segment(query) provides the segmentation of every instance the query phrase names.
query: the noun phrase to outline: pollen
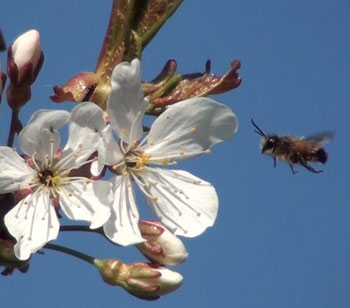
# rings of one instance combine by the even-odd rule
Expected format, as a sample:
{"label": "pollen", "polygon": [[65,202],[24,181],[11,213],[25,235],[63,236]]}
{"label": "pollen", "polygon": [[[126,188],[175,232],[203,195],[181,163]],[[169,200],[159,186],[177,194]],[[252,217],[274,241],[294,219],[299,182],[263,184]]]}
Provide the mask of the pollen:
{"label": "pollen", "polygon": [[137,158],[136,164],[136,168],[141,170],[145,168],[143,167],[148,164],[150,157],[151,159],[152,154],[146,153],[141,153],[143,154],[139,154]]}
{"label": "pollen", "polygon": [[196,132],[197,130],[197,128],[196,127],[192,127],[190,130],[192,131],[190,132]]}
{"label": "pollen", "polygon": [[169,159],[170,158],[167,157],[163,158],[162,163],[164,165],[168,165],[169,161]]}
{"label": "pollen", "polygon": [[52,178],[51,179],[52,184],[54,184],[56,186],[60,185],[62,182],[62,180],[60,176],[55,176]]}
{"label": "pollen", "polygon": [[211,150],[210,149],[206,149],[205,152],[206,154],[210,154],[211,152]]}

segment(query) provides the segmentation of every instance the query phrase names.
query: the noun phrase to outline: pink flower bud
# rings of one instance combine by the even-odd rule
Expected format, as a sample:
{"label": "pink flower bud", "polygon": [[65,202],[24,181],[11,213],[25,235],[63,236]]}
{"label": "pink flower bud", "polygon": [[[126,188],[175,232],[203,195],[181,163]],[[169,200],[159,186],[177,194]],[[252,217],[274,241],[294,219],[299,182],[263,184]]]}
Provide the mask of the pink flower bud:
{"label": "pink flower bud", "polygon": [[1,101],[2,93],[5,86],[6,81],[7,77],[6,74],[2,73],[1,70],[1,63],[0,66],[0,103]]}
{"label": "pink flower bud", "polygon": [[104,281],[111,285],[116,285],[121,287],[131,294],[142,299],[151,300],[157,299],[161,296],[169,293],[175,290],[181,286],[184,277],[179,273],[165,268],[142,262],[128,265],[116,259],[99,260],[95,259],[94,263],[99,270]]}
{"label": "pink flower bud", "polygon": [[184,245],[180,239],[174,235],[168,230],[160,223],[155,221],[139,221],[139,227],[143,238],[147,239],[147,241],[136,245],[136,246],[147,258],[153,262],[158,264],[173,265],[177,265],[182,263],[188,258],[188,253]]}
{"label": "pink flower bud", "polygon": [[44,57],[41,49],[40,36],[38,30],[31,30],[26,32],[17,38],[8,51],[8,74],[10,79],[13,84],[17,86],[30,85],[34,82],[41,68],[43,61]]}

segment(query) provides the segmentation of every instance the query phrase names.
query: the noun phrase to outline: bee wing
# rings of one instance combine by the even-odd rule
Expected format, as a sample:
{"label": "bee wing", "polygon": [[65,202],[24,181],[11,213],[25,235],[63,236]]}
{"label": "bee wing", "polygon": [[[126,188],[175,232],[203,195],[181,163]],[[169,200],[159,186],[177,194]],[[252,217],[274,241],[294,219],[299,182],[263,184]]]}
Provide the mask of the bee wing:
{"label": "bee wing", "polygon": [[307,136],[300,138],[308,142],[313,143],[318,146],[317,147],[317,148],[321,148],[327,143],[334,137],[335,133],[331,131],[324,131],[326,132],[321,132]]}

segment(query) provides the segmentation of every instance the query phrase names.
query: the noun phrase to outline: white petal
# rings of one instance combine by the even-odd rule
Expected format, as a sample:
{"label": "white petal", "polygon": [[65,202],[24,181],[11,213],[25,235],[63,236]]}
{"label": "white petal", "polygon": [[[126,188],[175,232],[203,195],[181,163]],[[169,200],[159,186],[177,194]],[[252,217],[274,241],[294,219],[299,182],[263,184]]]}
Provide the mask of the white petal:
{"label": "white petal", "polygon": [[93,181],[88,184],[86,182],[78,181],[73,181],[69,185],[65,185],[59,192],[60,204],[61,208],[68,218],[75,220],[83,220],[91,223],[90,228],[93,229],[100,227],[107,221],[110,216],[110,202],[111,184],[106,181]]}
{"label": "white petal", "polygon": [[120,162],[124,159],[124,155],[121,153],[119,145],[115,140],[113,136],[111,125],[107,125],[102,132],[102,138],[103,140],[100,144],[98,151],[98,161],[93,162],[91,167],[91,171],[93,175],[98,176],[101,172],[105,164],[106,165],[112,165],[116,164]]}
{"label": "white petal", "polygon": [[35,175],[35,171],[29,167],[23,159],[11,148],[5,146],[1,146],[0,149],[0,193],[14,192],[23,188],[32,180]]}
{"label": "white petal", "polygon": [[112,74],[112,90],[107,102],[107,110],[110,117],[111,125],[118,135],[125,143],[129,144],[140,139],[143,132],[142,123],[142,119],[148,104],[148,101],[144,99],[144,96],[141,85],[140,68],[140,63],[138,59],[134,59],[131,63],[124,62],[117,65]]}
{"label": "white petal", "polygon": [[23,199],[11,210],[4,216],[5,224],[9,232],[17,241],[14,250],[17,258],[24,260],[28,259],[32,253],[34,253],[44,246],[48,242],[57,238],[59,230],[59,222],[54,207],[50,201],[48,192],[38,191],[33,194],[28,195]]}
{"label": "white petal", "polygon": [[19,144],[24,153],[31,156],[35,153],[37,153],[36,159],[43,161],[46,154],[54,154],[58,148],[60,143],[60,136],[58,132],[58,129],[68,122],[70,116],[69,112],[62,110],[39,110],[33,114],[27,125],[23,129],[19,135]]}
{"label": "white petal", "polygon": [[229,108],[224,105],[207,98],[193,98],[175,104],[170,107],[155,120],[148,135],[148,144],[142,148],[152,155],[150,162],[166,156],[175,160],[188,158],[198,155],[215,144],[222,141],[228,140],[234,136],[238,128],[238,121],[236,116]]}
{"label": "white petal", "polygon": [[112,241],[123,246],[135,244],[146,241],[142,237],[138,226],[139,216],[138,210],[136,204],[134,190],[129,176],[117,176],[114,180],[114,201],[112,207],[112,213],[110,218],[104,226],[105,235]]}
{"label": "white petal", "polygon": [[218,198],[214,187],[209,183],[204,181],[185,171],[179,170],[169,170],[158,168],[148,168],[143,177],[144,180],[147,175],[147,183],[149,186],[147,190],[152,197],[146,196],[147,203],[163,224],[167,226],[175,235],[180,235],[188,237],[194,237],[199,235],[204,232],[206,228],[212,226],[215,221],[218,209]]}
{"label": "white petal", "polygon": [[[80,104],[72,110],[69,125],[69,137],[66,145],[62,153],[61,160],[70,155],[71,157],[70,163],[65,164],[65,168],[68,169],[75,167],[77,168],[88,159],[90,155],[94,153],[98,148],[102,139],[102,132],[105,127],[105,122],[103,118],[103,110],[95,104],[89,102],[85,102]],[[76,155],[71,155],[74,152]]]}

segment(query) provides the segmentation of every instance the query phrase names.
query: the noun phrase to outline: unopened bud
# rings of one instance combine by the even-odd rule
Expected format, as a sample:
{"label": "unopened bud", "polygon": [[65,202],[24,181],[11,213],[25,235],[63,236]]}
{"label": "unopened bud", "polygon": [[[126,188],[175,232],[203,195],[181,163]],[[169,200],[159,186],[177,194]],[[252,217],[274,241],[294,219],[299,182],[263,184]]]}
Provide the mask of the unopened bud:
{"label": "unopened bud", "polygon": [[160,223],[155,221],[139,221],[139,227],[143,238],[148,240],[147,241],[136,245],[136,246],[147,258],[153,262],[158,264],[173,265],[177,265],[183,263],[187,259],[188,253],[182,241],[168,230]]}
{"label": "unopened bud", "polygon": [[1,63],[0,65],[0,103],[1,101],[2,93],[5,86],[6,81],[7,77],[6,74],[1,72]]}
{"label": "unopened bud", "polygon": [[38,30],[30,30],[19,36],[8,50],[8,65],[7,72],[12,84],[16,86],[30,86],[35,80],[41,68],[44,58],[43,52],[41,50],[40,36]]}
{"label": "unopened bud", "polygon": [[181,286],[184,277],[181,274],[171,270],[146,263],[136,263],[128,265],[118,260],[114,259],[101,260],[95,259],[94,263],[99,270],[104,281],[109,284],[119,286],[123,288],[131,294],[142,299],[151,300],[157,299],[161,296],[169,293],[175,290]]}

